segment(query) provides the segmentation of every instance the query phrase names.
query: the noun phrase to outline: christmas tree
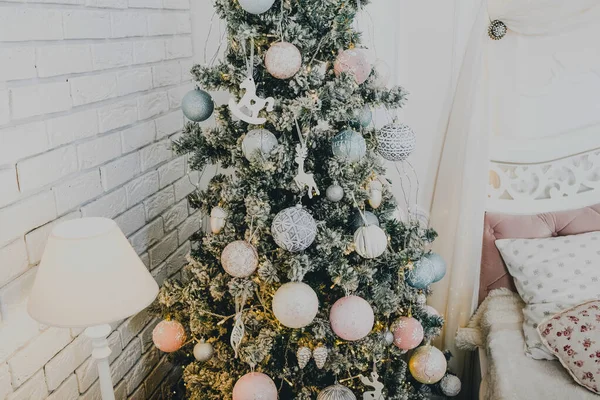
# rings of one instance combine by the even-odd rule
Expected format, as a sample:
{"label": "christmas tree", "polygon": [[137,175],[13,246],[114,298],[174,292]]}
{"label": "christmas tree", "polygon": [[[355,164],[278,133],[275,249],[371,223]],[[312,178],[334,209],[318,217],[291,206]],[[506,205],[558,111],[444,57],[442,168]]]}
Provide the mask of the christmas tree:
{"label": "christmas tree", "polygon": [[[384,159],[403,163],[415,146],[414,133],[405,125],[395,122],[375,130],[371,115],[376,108],[391,110],[401,108],[408,94],[400,87],[387,88],[384,76],[366,60],[354,17],[369,1],[337,0],[215,0],[216,13],[227,22],[227,45],[224,62],[192,68],[199,87],[186,96],[181,108],[190,121],[175,148],[182,154],[189,154],[190,168],[201,171],[209,164],[218,164],[228,172],[215,175],[205,190],[191,194],[189,203],[209,216],[212,230],[195,234],[195,245],[180,281],[166,281],[155,307],[164,318],[154,331],[154,342],[161,351],[174,352],[174,360],[182,365],[187,399],[351,399],[358,398],[419,399],[440,379],[454,382],[446,372],[445,355],[427,343],[439,333],[444,320],[424,303],[431,283],[444,277],[444,261],[427,249],[437,234],[410,215],[402,222],[395,218],[398,208],[385,179]],[[232,97],[228,105],[214,107],[210,90],[228,90]],[[217,125],[210,129],[199,125],[214,113]]]}

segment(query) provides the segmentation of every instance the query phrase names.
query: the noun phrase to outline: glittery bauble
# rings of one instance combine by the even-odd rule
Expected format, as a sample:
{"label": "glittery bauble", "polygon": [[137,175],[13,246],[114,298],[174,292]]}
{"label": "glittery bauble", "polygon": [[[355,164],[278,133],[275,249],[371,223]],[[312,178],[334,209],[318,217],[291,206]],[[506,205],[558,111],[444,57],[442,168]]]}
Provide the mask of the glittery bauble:
{"label": "glittery bauble", "polygon": [[507,32],[507,27],[504,22],[503,22],[499,20],[495,20],[493,21],[492,21],[488,29],[488,35],[494,40],[499,40],[503,38],[506,34]]}
{"label": "glittery bauble", "polygon": [[384,340],[387,345],[390,345],[394,343],[394,335],[391,331],[387,330],[386,330],[384,334]]}
{"label": "glittery bauble", "polygon": [[366,128],[367,127],[369,126],[372,120],[372,112],[369,106],[365,105],[364,107],[354,112],[354,118],[351,122],[355,124]]}
{"label": "glittery bauble", "polygon": [[434,384],[441,380],[445,375],[447,368],[447,360],[443,353],[438,349],[430,345],[426,345],[416,349],[412,355],[409,362],[409,367],[411,375],[419,382],[425,384]]}
{"label": "glittery bauble", "polygon": [[[380,223],[376,215],[369,211],[361,211],[363,212],[356,211],[351,221],[351,226],[353,231],[355,231],[361,227],[368,225],[380,226]],[[366,218],[366,223],[364,222]],[[364,214],[364,219],[363,217]]]}
{"label": "glittery bauble", "polygon": [[371,259],[381,256],[386,250],[388,242],[388,238],[385,232],[377,225],[368,225],[357,229],[354,235],[354,243],[356,252],[364,258]]}
{"label": "glittery bauble", "polygon": [[214,349],[211,343],[207,343],[203,339],[194,346],[193,352],[194,358],[198,361],[203,362],[207,361],[211,359],[214,353]]}
{"label": "glittery bauble", "polygon": [[277,139],[273,133],[265,129],[256,129],[248,132],[245,136],[242,142],[242,151],[246,160],[251,161],[258,156],[267,157],[276,146],[278,143]]}
{"label": "glittery bauble", "polygon": [[269,10],[273,5],[275,0],[239,0],[240,6],[247,12],[254,14],[261,14]]}
{"label": "glittery bauble", "polygon": [[347,296],[338,300],[332,307],[330,313],[330,322],[332,330],[336,335],[345,340],[352,341],[360,340],[368,335],[372,329],[374,324],[374,313],[372,308],[368,302],[359,296]]}
{"label": "glittery bauble", "polygon": [[405,276],[405,280],[408,285],[414,288],[419,289],[424,289],[433,283],[435,276],[435,272],[434,267],[430,260],[424,257],[414,263],[413,269],[406,272]]}
{"label": "glittery bauble", "polygon": [[362,52],[357,49],[351,49],[343,51],[339,54],[334,64],[334,70],[337,77],[342,73],[348,73],[354,76],[355,80],[359,85],[365,82],[371,73],[372,67]]}
{"label": "glittery bauble", "polygon": [[288,79],[294,76],[300,70],[302,63],[302,55],[296,46],[287,42],[280,42],[271,45],[265,56],[265,66],[268,72],[274,77],[280,79]]}
{"label": "glittery bauble", "polygon": [[439,313],[434,307],[428,305],[424,307],[426,308],[425,309],[429,315],[438,316],[442,316]]}
{"label": "glittery bauble", "polygon": [[197,89],[189,92],[182,98],[181,109],[185,116],[190,120],[196,122],[201,122],[207,120],[212,114],[214,110],[214,103],[210,94],[202,89]]}
{"label": "glittery bauble", "polygon": [[250,276],[258,268],[258,254],[256,248],[251,244],[246,241],[240,240],[239,241],[235,241],[227,245],[222,252],[221,257],[221,264],[227,273],[234,277],[241,278]]}
{"label": "glittery bauble", "polygon": [[320,392],[317,397],[317,400],[356,400],[356,397],[352,391],[348,388],[342,385],[338,384],[334,384],[334,385],[327,387]]}
{"label": "glittery bauble", "polygon": [[366,152],[366,142],[362,135],[352,130],[344,130],[335,136],[332,140],[332,148],[334,156],[341,160],[349,162],[357,162],[365,156]]}
{"label": "glittery bauble", "polygon": [[317,226],[315,220],[306,210],[299,206],[284,209],[277,214],[273,221],[271,228],[271,233],[276,243],[282,248],[291,252],[297,252],[302,251],[309,247],[313,242],[317,233]]}
{"label": "glittery bauble", "polygon": [[328,357],[329,353],[329,351],[327,347],[323,346],[317,346],[313,351],[313,357],[315,361],[315,363],[318,369],[322,369],[324,367]]}
{"label": "glittery bauble", "polygon": [[300,369],[302,369],[306,367],[312,356],[312,352],[311,351],[308,347],[303,346],[299,348],[298,349],[296,353],[297,359]]}
{"label": "glittery bauble", "polygon": [[278,393],[277,388],[274,382],[270,377],[263,373],[257,372],[251,372],[241,377],[236,383],[233,389],[233,400],[278,400]]}
{"label": "glittery bauble", "polygon": [[314,290],[307,284],[300,282],[291,282],[283,285],[277,290],[273,298],[272,307],[277,320],[283,325],[290,328],[302,328],[310,324],[314,319],[318,312],[319,306],[318,298]]}
{"label": "glittery bauble", "polygon": [[454,397],[460,393],[462,384],[460,379],[456,375],[446,374],[440,382],[440,388],[443,394],[449,397]]}
{"label": "glittery bauble", "polygon": [[210,216],[210,221],[211,229],[212,233],[216,234],[220,233],[226,222],[227,212],[222,208],[218,206],[212,208]]}
{"label": "glittery bauble", "polygon": [[410,317],[401,317],[394,323],[394,344],[399,348],[403,350],[410,350],[415,348],[423,341],[424,335],[424,331],[420,322],[414,318]]}
{"label": "glittery bauble", "polygon": [[334,202],[338,202],[342,200],[344,196],[344,192],[343,188],[339,185],[335,184],[331,184],[327,189],[326,192],[326,196],[328,200]]}
{"label": "glittery bauble", "polygon": [[385,126],[376,133],[376,137],[378,145],[377,150],[380,155],[385,159],[389,161],[404,161],[413,152],[416,146],[416,136],[413,130],[408,126],[404,124],[393,123]]}
{"label": "glittery bauble", "polygon": [[436,253],[432,253],[425,256],[432,264],[434,269],[434,278],[433,283],[440,281],[445,276],[446,272],[446,263],[440,255]]}
{"label": "glittery bauble", "polygon": [[158,349],[164,352],[170,353],[179,350],[185,342],[186,336],[185,330],[182,324],[177,321],[171,320],[162,320],[154,329],[152,335],[153,342]]}

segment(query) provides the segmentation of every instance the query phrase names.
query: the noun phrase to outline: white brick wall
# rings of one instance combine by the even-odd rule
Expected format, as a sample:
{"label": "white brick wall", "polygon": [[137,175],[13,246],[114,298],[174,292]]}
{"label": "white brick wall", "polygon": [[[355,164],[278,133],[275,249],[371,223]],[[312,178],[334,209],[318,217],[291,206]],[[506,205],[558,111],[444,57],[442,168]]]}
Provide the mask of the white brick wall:
{"label": "white brick wall", "polygon": [[[191,247],[189,238],[201,226],[199,213],[191,213],[185,198],[198,178],[196,172],[187,178],[186,158],[173,154],[171,143],[183,127],[184,119],[178,108],[182,97],[192,86],[188,72],[192,64],[190,0],[0,0],[0,150],[0,326],[0,400],[37,399],[66,400],[100,399],[96,368],[90,357],[90,341],[77,329],[59,329],[36,323],[26,312],[27,299],[48,235],[57,222],[80,217],[101,216],[115,219],[158,281],[178,273]],[[151,343],[151,332],[157,321],[145,312],[116,324],[110,338],[112,373],[118,399],[161,399],[161,391],[179,373]]]}

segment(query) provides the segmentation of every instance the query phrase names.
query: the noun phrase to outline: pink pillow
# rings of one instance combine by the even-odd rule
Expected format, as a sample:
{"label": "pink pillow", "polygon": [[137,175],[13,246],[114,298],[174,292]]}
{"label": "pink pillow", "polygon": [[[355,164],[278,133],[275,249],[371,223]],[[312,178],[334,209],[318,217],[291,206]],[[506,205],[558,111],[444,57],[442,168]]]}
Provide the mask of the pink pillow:
{"label": "pink pillow", "polygon": [[543,343],[550,351],[554,353],[578,384],[595,393],[600,394],[599,386],[600,382],[600,300],[591,300],[561,312],[538,325],[537,329]]}

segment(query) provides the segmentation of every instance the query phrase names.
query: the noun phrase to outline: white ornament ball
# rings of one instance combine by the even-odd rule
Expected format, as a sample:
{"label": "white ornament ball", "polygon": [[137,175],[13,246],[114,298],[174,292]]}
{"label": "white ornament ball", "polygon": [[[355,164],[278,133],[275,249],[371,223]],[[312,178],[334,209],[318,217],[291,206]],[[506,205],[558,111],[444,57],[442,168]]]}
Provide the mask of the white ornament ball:
{"label": "white ornament ball", "polygon": [[394,335],[391,331],[387,330],[384,334],[384,340],[387,345],[392,345],[394,342]]}
{"label": "white ornament ball", "polygon": [[344,196],[344,191],[342,187],[340,185],[336,184],[332,184],[327,188],[326,192],[326,196],[328,200],[334,202],[338,202],[342,200]]}
{"label": "white ornament ball", "polygon": [[268,72],[274,77],[280,79],[288,79],[293,77],[300,70],[302,63],[302,55],[296,46],[287,42],[280,42],[271,45],[265,56],[265,66]]}
{"label": "white ornament ball", "polygon": [[331,386],[327,387],[320,392],[317,397],[317,400],[356,400],[356,397],[352,391],[348,388],[340,384],[336,384]]}
{"label": "white ornament ball", "polygon": [[239,0],[240,6],[247,12],[254,14],[261,14],[269,10],[272,6],[276,0]]}
{"label": "white ornament ball", "polygon": [[211,343],[207,343],[203,340],[199,341],[194,347],[193,352],[194,358],[198,361],[205,362],[211,359],[214,353],[214,349]]}
{"label": "white ornament ball", "polygon": [[416,349],[412,355],[409,362],[409,369],[412,376],[421,383],[426,384],[433,384],[439,382],[445,375],[447,368],[447,361],[443,353],[435,347],[430,345],[426,345]]}
{"label": "white ornament ball", "polygon": [[277,145],[278,143],[277,139],[273,133],[265,129],[256,129],[248,132],[242,142],[242,151],[246,160],[251,161],[258,156],[267,157]]}
{"label": "white ornament ball", "polygon": [[344,51],[339,54],[334,64],[334,70],[337,77],[342,73],[348,73],[354,76],[355,80],[359,85],[365,82],[371,73],[372,67],[362,52],[358,49],[350,49]]}
{"label": "white ornament ball", "polygon": [[213,234],[217,234],[221,232],[226,223],[227,213],[222,207],[216,206],[211,211],[210,220],[211,230]]}
{"label": "white ornament ball", "polygon": [[330,321],[331,327],[334,333],[341,338],[348,341],[354,341],[359,340],[367,336],[373,328],[374,322],[374,313],[372,308],[368,302],[359,296],[347,296],[338,300],[332,307],[330,313]]}
{"label": "white ornament ball", "polygon": [[385,126],[377,132],[376,137],[378,144],[377,150],[382,157],[389,161],[404,161],[413,152],[416,146],[416,136],[413,130],[408,126],[404,124],[393,123]]}
{"label": "white ornament ball", "polygon": [[391,70],[389,66],[385,61],[381,59],[377,59],[374,64],[373,68],[376,72],[376,76],[371,83],[374,88],[380,88],[380,89],[384,88],[388,85],[390,78],[391,74]]}
{"label": "white ornament ball", "polygon": [[381,256],[387,248],[388,240],[386,233],[377,225],[369,225],[357,229],[354,235],[354,239],[355,249],[358,254],[364,258],[371,259]]}
{"label": "white ornament ball", "polygon": [[277,214],[273,221],[271,228],[271,233],[278,246],[290,252],[297,252],[305,250],[313,243],[317,233],[317,226],[313,217],[304,209],[300,206],[283,209]]}
{"label": "white ornament ball", "polygon": [[376,209],[381,205],[382,201],[382,197],[383,187],[382,183],[378,180],[375,180],[369,183],[369,199],[368,199],[370,206]]}
{"label": "white ornament ball", "polygon": [[318,313],[319,305],[317,294],[309,285],[301,282],[291,282],[283,285],[277,290],[274,296],[272,304],[273,311],[278,321],[286,327],[295,329],[302,328],[310,324]]}
{"label": "white ornament ball", "polygon": [[446,263],[440,255],[436,253],[432,253],[425,256],[426,258],[430,260],[434,268],[434,272],[435,276],[433,283],[440,281],[445,276],[447,267],[446,268]]}
{"label": "white ornament ball", "polygon": [[183,97],[181,104],[181,108],[184,115],[190,120],[196,122],[201,122],[207,120],[212,114],[214,110],[214,103],[211,95],[207,92],[201,89],[197,89],[189,92]]}
{"label": "white ornament ball", "polygon": [[366,146],[366,142],[363,136],[352,130],[344,130],[335,136],[332,140],[332,150],[335,157],[343,161],[350,162],[357,162],[363,158],[366,154],[367,147]]}
{"label": "white ornament ball", "polygon": [[233,389],[233,400],[278,400],[278,393],[277,388],[274,382],[270,377],[263,373],[257,372],[251,372],[241,377],[236,383]]}
{"label": "white ornament ball", "polygon": [[243,278],[252,275],[258,266],[258,254],[256,248],[251,244],[246,241],[241,240],[235,241],[227,245],[222,252],[221,257],[221,262],[223,267],[227,273],[234,277]]}
{"label": "white ornament ball", "polygon": [[449,397],[454,397],[460,393],[462,384],[460,379],[456,375],[446,374],[440,382],[440,389],[442,390],[443,394]]}
{"label": "white ornament ball", "polygon": [[433,307],[428,305],[424,307],[426,308],[425,309],[429,315],[437,316],[441,316],[441,314]]}
{"label": "white ornament ball", "polygon": [[[352,220],[351,225],[354,231],[364,226],[373,225],[380,226],[380,223],[378,217],[370,211],[357,211]],[[366,219],[366,224],[365,222]]]}

